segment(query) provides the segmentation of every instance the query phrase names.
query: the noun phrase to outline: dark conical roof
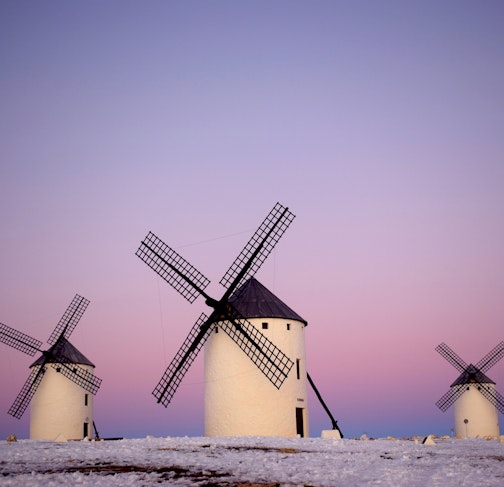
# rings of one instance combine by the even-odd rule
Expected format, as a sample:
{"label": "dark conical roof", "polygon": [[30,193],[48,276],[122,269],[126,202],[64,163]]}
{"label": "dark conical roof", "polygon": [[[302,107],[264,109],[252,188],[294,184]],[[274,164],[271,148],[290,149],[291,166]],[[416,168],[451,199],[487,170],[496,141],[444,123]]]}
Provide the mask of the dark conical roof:
{"label": "dark conical roof", "polygon": [[46,355],[50,356],[49,357],[46,362],[53,363],[58,363],[60,360],[64,363],[69,363],[93,366],[95,365],[90,361],[76,348],[68,341],[64,338],[61,338],[46,352],[37,359],[30,367],[42,364],[46,359]]}
{"label": "dark conical roof", "polygon": [[279,318],[299,321],[307,325],[307,321],[305,320],[278,298],[254,278],[252,278],[247,281],[230,297],[229,301],[239,312],[244,318]]}
{"label": "dark conical roof", "polygon": [[451,385],[451,387],[458,385],[461,385],[474,383],[478,383],[495,384],[495,382],[490,379],[482,372],[473,365],[471,363],[462,373]]}

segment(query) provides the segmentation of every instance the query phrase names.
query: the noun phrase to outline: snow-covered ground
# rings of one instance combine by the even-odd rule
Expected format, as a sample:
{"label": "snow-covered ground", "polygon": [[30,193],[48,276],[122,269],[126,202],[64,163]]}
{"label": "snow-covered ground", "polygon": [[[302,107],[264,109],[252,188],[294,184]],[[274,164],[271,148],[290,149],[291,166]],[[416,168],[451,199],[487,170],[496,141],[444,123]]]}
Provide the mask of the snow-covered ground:
{"label": "snow-covered ground", "polygon": [[398,486],[504,486],[504,444],[495,440],[473,439],[460,440],[452,439],[436,440],[435,446],[409,440],[367,440],[307,438],[224,438],[186,437],[182,438],[152,438],[111,441],[88,441],[57,443],[25,440],[9,443],[5,441],[0,442],[0,486],[53,486],[64,485],[87,486],[145,486],[163,483],[178,486],[240,486],[244,487],[301,486],[361,486],[365,485]]}

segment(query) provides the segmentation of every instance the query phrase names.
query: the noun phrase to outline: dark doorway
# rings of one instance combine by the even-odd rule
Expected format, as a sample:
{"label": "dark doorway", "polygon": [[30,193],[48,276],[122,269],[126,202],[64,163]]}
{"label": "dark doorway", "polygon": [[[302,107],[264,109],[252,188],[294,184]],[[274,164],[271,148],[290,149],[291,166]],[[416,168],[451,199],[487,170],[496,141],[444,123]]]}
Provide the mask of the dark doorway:
{"label": "dark doorway", "polygon": [[88,423],[84,423],[83,426],[83,436],[84,438],[88,437],[89,424]]}
{"label": "dark doorway", "polygon": [[304,429],[303,412],[303,408],[296,408],[296,433],[302,437],[304,437]]}

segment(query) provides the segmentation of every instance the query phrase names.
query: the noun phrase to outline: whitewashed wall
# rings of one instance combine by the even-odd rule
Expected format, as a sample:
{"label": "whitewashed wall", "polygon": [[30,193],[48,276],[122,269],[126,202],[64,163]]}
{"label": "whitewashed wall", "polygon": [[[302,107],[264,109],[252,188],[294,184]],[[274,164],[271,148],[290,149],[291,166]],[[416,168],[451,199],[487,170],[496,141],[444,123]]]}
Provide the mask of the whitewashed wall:
{"label": "whitewashed wall", "polygon": [[[286,354],[294,363],[288,377],[280,389],[276,388],[259,370],[231,338],[221,328],[217,333],[213,331],[205,346],[205,435],[210,436],[296,436],[296,408],[303,408],[304,436],[309,436],[305,344],[305,325],[301,322],[292,320],[264,318],[249,319],[254,326]],[[296,359],[300,359],[300,380],[296,374]],[[262,329],[262,322],[268,322],[269,329]],[[286,330],[289,322],[291,330]]]}
{"label": "whitewashed wall", "polygon": [[[68,439],[66,440],[83,439],[84,435],[84,423],[88,423],[89,438],[93,435],[93,395],[76,384],[54,369],[51,364],[47,364],[44,376],[30,404],[30,439],[47,440]],[[92,373],[94,368],[88,365],[79,365],[84,369]],[[85,403],[85,397],[87,393],[87,407]]]}
{"label": "whitewashed wall", "polygon": [[[456,401],[454,405],[455,423],[455,435],[462,437],[495,437],[499,436],[498,412],[495,406],[477,390],[477,384],[471,384],[470,386],[466,385],[453,386],[466,388],[469,387]],[[495,389],[494,384],[485,384],[485,387]]]}

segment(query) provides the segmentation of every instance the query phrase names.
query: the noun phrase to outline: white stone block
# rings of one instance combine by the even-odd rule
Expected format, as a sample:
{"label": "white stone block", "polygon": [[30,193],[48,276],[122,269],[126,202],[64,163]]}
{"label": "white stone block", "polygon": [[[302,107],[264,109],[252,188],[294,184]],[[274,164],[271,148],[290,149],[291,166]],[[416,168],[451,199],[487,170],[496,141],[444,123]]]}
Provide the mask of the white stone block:
{"label": "white stone block", "polygon": [[423,440],[422,444],[427,445],[434,445],[436,444],[433,438],[433,435],[429,435]]}
{"label": "white stone block", "polygon": [[321,438],[330,439],[341,439],[341,435],[339,430],[322,430],[321,434]]}

